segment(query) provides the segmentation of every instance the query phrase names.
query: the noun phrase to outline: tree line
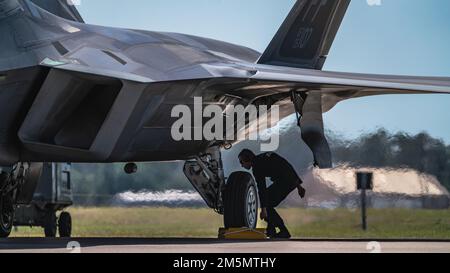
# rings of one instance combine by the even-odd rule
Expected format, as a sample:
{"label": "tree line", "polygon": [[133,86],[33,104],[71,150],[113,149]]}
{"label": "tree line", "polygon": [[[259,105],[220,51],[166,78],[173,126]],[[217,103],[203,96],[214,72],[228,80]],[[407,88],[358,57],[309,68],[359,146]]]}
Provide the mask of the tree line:
{"label": "tree line", "polygon": [[[335,165],[343,164],[353,167],[400,168],[414,169],[422,173],[434,175],[446,188],[450,190],[450,145],[446,145],[443,140],[437,139],[424,132],[414,135],[403,133],[391,133],[383,128],[375,132],[363,135],[356,139],[350,140],[331,132],[327,133],[332,152]],[[123,170],[124,164],[74,164],[72,175],[75,196],[82,200],[95,203],[100,200],[109,199],[116,194],[127,191],[162,191],[171,189],[186,190],[194,190],[183,173],[183,162],[170,162],[168,163],[152,163],[138,164],[139,170],[136,174],[130,175],[125,174]],[[297,132],[291,137],[298,137]]]}
{"label": "tree line", "polygon": [[401,132],[393,134],[384,129],[379,129],[378,131],[368,134],[363,135],[357,139],[353,140],[347,140],[333,133],[328,133],[335,164],[346,164],[353,167],[399,168],[408,168],[416,170],[421,173],[431,174],[437,178],[446,188],[450,190],[450,145],[446,145],[443,140],[431,137],[428,133],[424,132],[414,135]]}

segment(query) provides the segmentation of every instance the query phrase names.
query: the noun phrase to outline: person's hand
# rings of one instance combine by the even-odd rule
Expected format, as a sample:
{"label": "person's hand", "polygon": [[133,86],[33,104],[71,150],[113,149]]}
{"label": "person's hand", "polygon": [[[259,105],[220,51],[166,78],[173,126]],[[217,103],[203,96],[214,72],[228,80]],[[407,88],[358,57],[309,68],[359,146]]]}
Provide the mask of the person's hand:
{"label": "person's hand", "polygon": [[261,220],[263,220],[267,221],[268,216],[267,211],[267,209],[266,208],[262,208],[261,211],[260,216]]}
{"label": "person's hand", "polygon": [[298,187],[298,193],[302,199],[305,197],[306,193],[306,189],[304,188],[300,185]]}

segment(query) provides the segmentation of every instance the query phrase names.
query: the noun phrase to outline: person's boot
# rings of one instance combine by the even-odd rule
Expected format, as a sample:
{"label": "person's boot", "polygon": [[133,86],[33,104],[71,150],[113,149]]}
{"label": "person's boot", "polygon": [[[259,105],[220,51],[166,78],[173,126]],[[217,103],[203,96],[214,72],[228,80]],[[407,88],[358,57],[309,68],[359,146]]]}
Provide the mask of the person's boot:
{"label": "person's boot", "polygon": [[266,230],[266,233],[267,237],[272,238],[276,236],[277,235],[276,228],[272,225],[269,224]]}

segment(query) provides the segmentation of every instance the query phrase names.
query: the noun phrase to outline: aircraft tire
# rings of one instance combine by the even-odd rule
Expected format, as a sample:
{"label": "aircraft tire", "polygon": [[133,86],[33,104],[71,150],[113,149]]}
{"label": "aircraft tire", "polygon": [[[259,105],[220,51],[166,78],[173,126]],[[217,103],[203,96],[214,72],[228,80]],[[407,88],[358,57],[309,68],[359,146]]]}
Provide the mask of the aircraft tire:
{"label": "aircraft tire", "polygon": [[58,226],[59,236],[62,238],[69,238],[71,237],[72,229],[72,219],[70,213],[66,212],[62,212],[58,220]]}
{"label": "aircraft tire", "polygon": [[44,229],[45,237],[50,238],[54,238],[56,237],[57,229],[57,223],[56,212],[51,210],[50,210],[46,212],[46,213],[44,225]]}
{"label": "aircraft tire", "polygon": [[0,193],[0,238],[8,238],[12,230],[14,218],[14,207],[12,203],[12,201],[9,195],[4,195]]}
{"label": "aircraft tire", "polygon": [[224,205],[224,220],[225,228],[240,228],[245,227],[252,228],[256,228],[258,217],[258,200],[257,187],[252,176],[246,172],[235,172],[230,175],[226,184],[223,197]]}

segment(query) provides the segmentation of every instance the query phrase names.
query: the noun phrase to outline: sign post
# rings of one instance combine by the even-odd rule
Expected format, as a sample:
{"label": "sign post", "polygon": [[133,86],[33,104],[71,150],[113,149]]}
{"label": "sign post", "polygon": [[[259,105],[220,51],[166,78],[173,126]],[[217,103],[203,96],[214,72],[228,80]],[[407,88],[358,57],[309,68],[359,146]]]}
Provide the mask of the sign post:
{"label": "sign post", "polygon": [[367,215],[366,192],[368,190],[373,190],[373,173],[365,172],[358,172],[356,176],[357,176],[357,189],[362,191],[361,192],[361,198],[362,228],[365,232],[367,229]]}

